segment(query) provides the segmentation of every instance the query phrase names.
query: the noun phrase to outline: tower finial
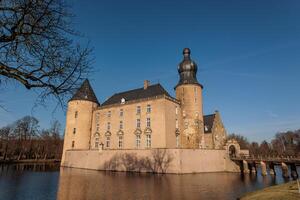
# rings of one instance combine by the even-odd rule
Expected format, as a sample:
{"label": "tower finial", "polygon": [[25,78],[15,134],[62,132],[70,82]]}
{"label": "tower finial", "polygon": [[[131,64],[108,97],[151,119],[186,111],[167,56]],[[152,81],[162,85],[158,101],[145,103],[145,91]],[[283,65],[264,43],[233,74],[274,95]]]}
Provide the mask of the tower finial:
{"label": "tower finial", "polygon": [[184,59],[190,59],[190,54],[191,52],[189,48],[184,48],[183,51]]}

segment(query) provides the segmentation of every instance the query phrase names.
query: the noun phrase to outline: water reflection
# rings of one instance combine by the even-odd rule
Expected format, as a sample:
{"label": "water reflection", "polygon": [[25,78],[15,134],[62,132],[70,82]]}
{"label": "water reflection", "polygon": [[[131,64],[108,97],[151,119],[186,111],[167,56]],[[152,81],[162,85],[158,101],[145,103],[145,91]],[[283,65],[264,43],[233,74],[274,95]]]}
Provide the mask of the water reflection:
{"label": "water reflection", "polygon": [[282,183],[288,181],[283,179],[279,168],[275,169],[278,175],[262,177],[259,170],[257,175],[250,174],[243,176],[237,173],[211,173],[178,175],[160,175],[131,173],[113,172],[106,172],[67,168],[60,168],[60,171],[54,171],[59,169],[59,165],[37,164],[34,165],[24,164],[22,165],[0,165],[0,199],[11,200],[44,199],[42,200],[52,199],[67,200],[120,199],[203,199],[229,199],[236,199],[246,192],[248,192],[272,185]]}
{"label": "water reflection", "polygon": [[247,175],[243,176],[235,173],[208,173],[198,174],[176,175],[169,174],[165,175],[142,174],[113,172],[103,172],[87,170],[66,168],[61,168],[60,173],[58,194],[56,198],[61,200],[78,199],[235,199],[239,197],[244,193],[259,189],[265,187],[283,182],[283,178],[267,176],[262,178],[259,171],[257,175]]}

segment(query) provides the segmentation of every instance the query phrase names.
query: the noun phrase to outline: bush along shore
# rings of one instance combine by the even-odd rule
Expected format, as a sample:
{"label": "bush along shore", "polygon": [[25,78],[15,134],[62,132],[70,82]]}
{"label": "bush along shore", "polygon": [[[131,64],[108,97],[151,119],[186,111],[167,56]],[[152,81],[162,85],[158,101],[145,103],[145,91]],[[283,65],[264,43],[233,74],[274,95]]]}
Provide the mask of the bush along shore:
{"label": "bush along shore", "polygon": [[299,186],[297,182],[298,181],[293,181],[287,183],[274,186],[272,186],[253,192],[247,193],[239,199],[242,200],[298,200],[300,199],[300,195]]}

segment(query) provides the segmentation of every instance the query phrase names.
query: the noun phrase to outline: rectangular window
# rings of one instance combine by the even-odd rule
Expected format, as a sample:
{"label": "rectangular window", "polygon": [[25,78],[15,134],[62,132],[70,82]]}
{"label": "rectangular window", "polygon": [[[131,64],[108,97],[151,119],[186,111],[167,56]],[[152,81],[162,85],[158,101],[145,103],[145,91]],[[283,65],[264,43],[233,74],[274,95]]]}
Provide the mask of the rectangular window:
{"label": "rectangular window", "polygon": [[136,111],[138,115],[141,114],[141,107],[139,106],[138,105]]}
{"label": "rectangular window", "polygon": [[75,118],[79,117],[78,116],[78,111],[75,111]]}
{"label": "rectangular window", "polygon": [[176,105],[175,110],[175,114],[178,115],[178,107]]}
{"label": "rectangular window", "polygon": [[109,131],[111,128],[111,123],[109,121],[107,124],[107,130]]}
{"label": "rectangular window", "polygon": [[107,117],[111,117],[111,111],[108,111],[107,116]]}
{"label": "rectangular window", "polygon": [[123,113],[123,109],[120,109],[120,117],[123,117],[124,111]]}
{"label": "rectangular window", "polygon": [[146,126],[149,127],[151,126],[151,123],[150,118],[147,118],[146,121]]}
{"label": "rectangular window", "polygon": [[147,107],[147,113],[151,113],[151,105],[148,104]]}
{"label": "rectangular window", "polygon": [[136,135],[136,147],[139,148],[140,147],[141,139],[141,135]]}
{"label": "rectangular window", "polygon": [[100,119],[99,113],[96,113],[96,123],[100,122],[99,121],[99,117]]}
{"label": "rectangular window", "polygon": [[73,128],[73,134],[76,134],[76,128]]}
{"label": "rectangular window", "polygon": [[99,138],[97,138],[99,137],[95,138],[95,148],[99,148]]}
{"label": "rectangular window", "polygon": [[76,147],[75,146],[75,141],[72,141],[72,148]]}
{"label": "rectangular window", "polygon": [[119,136],[119,140],[118,145],[119,148],[123,148],[123,136]]}
{"label": "rectangular window", "polygon": [[142,120],[138,119],[136,121],[136,127],[139,128],[141,127],[141,121]]}
{"label": "rectangular window", "polygon": [[176,135],[176,147],[179,148],[179,135]]}
{"label": "rectangular window", "polygon": [[178,119],[176,119],[175,124],[177,130],[179,127],[178,123]]}
{"label": "rectangular window", "polygon": [[151,136],[149,133],[146,137],[146,147],[149,148],[151,147]]}
{"label": "rectangular window", "polygon": [[120,123],[119,128],[122,129],[123,129],[123,121],[120,121]]}
{"label": "rectangular window", "polygon": [[106,148],[109,148],[110,146],[110,137],[108,135],[106,138]]}

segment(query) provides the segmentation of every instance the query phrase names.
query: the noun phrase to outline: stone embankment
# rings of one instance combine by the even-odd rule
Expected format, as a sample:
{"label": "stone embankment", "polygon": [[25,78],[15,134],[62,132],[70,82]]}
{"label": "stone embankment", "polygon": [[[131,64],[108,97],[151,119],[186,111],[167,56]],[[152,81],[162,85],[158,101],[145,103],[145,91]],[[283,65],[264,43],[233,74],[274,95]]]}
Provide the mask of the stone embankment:
{"label": "stone embankment", "polygon": [[245,194],[244,196],[239,199],[242,200],[298,200],[300,199],[300,195],[298,186],[297,181],[293,181],[291,182],[274,186],[268,187],[264,189],[249,193]]}

